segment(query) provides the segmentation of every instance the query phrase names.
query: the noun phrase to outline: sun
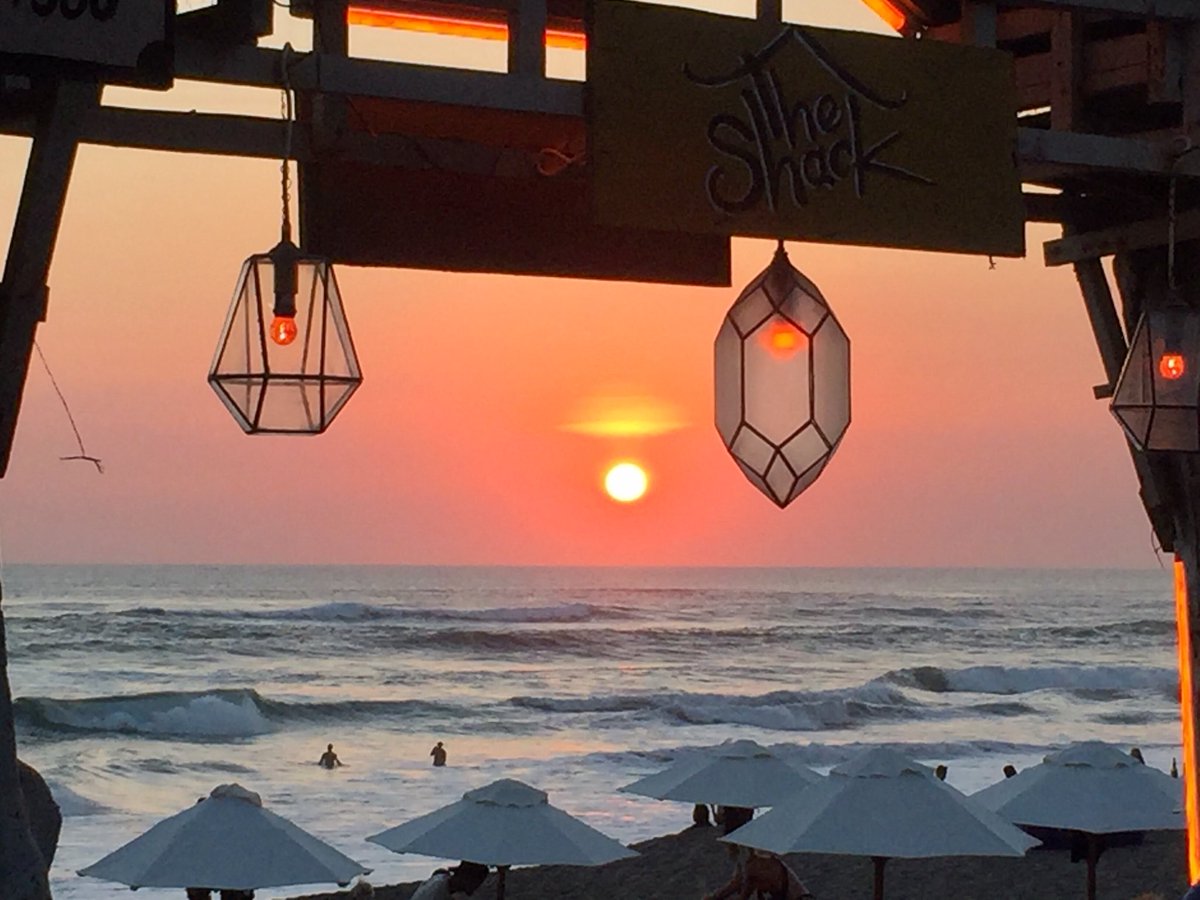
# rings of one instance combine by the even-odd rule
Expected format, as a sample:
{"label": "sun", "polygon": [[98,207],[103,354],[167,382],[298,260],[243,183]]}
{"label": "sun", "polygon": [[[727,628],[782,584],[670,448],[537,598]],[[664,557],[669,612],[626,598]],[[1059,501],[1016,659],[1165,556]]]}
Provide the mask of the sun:
{"label": "sun", "polygon": [[646,471],[636,463],[630,462],[621,462],[611,467],[605,475],[604,484],[605,490],[612,499],[622,503],[629,503],[639,500],[645,493],[649,483]]}

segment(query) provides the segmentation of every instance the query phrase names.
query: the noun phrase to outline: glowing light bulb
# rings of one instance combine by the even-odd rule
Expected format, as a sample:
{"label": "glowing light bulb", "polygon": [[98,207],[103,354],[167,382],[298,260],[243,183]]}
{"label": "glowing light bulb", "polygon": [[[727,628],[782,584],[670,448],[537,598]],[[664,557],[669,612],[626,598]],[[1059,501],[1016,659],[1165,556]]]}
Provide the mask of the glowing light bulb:
{"label": "glowing light bulb", "polygon": [[1163,378],[1170,380],[1176,380],[1184,376],[1186,369],[1185,361],[1183,355],[1178,353],[1165,353],[1160,357],[1159,364],[1159,372]]}
{"label": "glowing light bulb", "polygon": [[761,339],[764,345],[776,358],[787,359],[794,355],[802,346],[805,338],[802,332],[789,322],[780,318],[775,318],[762,333]]}
{"label": "glowing light bulb", "polygon": [[291,344],[296,338],[298,330],[293,316],[276,315],[270,326],[270,337],[277,344],[283,346]]}

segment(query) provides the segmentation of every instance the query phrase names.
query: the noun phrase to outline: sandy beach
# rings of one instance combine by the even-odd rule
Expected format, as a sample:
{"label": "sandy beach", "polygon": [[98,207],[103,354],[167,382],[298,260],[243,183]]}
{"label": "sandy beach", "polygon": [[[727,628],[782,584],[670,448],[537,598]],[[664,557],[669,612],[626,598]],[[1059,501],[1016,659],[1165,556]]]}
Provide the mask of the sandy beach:
{"label": "sandy beach", "polygon": [[[641,857],[594,868],[568,867],[535,867],[511,872],[508,879],[508,900],[698,900],[704,893],[725,882],[730,868],[723,846],[716,844],[717,829],[692,829],[634,845]],[[1033,850],[1024,859],[976,858],[889,861],[887,868],[887,900],[1077,900],[1085,895],[1085,864],[1071,862],[1069,850]],[[1098,866],[1098,900],[1177,900],[1187,888],[1183,836],[1178,833],[1149,834],[1141,846],[1114,848],[1103,853]],[[852,900],[871,897],[872,867],[868,859],[823,855],[795,855],[788,859],[819,900]],[[376,900],[406,900],[415,891],[415,883],[375,888]],[[494,874],[474,896],[486,900],[495,896]],[[345,892],[305,896],[296,900],[339,900]]]}

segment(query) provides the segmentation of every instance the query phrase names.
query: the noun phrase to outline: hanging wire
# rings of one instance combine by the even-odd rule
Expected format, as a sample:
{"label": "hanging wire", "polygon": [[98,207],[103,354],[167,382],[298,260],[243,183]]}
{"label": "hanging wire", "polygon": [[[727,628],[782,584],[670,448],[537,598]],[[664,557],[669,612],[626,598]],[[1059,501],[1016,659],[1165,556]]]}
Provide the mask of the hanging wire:
{"label": "hanging wire", "polygon": [[289,42],[282,48],[281,63],[281,76],[282,90],[280,103],[281,115],[285,122],[285,145],[281,165],[281,200],[282,206],[281,229],[282,240],[291,241],[290,192],[290,161],[292,153],[294,118],[294,97],[290,82],[289,59],[294,50]]}
{"label": "hanging wire", "polygon": [[103,474],[102,460],[87,453],[82,437],[68,403],[51,370],[41,347],[35,339],[34,346],[45,370],[63,408],[77,443],[79,451],[76,455],[58,457],[64,461],[87,461],[95,465],[98,473]]}

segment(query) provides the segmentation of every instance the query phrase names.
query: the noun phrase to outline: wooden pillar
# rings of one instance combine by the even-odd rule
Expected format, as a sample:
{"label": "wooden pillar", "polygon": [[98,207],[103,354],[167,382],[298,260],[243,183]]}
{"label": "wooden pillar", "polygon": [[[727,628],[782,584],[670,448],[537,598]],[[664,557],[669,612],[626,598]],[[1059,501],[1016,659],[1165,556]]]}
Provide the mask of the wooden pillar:
{"label": "wooden pillar", "polygon": [[98,85],[63,81],[41,85],[34,137],[0,288],[0,479],[7,472],[19,410],[37,324],[45,318],[48,291],[47,281],[68,187],[84,119],[99,105]]}
{"label": "wooden pillar", "polygon": [[547,0],[518,0],[509,12],[508,23],[508,73],[535,79],[544,79],[546,70],[545,34],[547,23]]}
{"label": "wooden pillar", "polygon": [[[37,325],[45,318],[48,291],[47,280],[83,122],[99,104],[100,88],[94,84],[53,81],[38,85],[37,121],[0,289],[0,478],[7,470]],[[20,780],[11,692],[7,674],[7,656],[3,615],[0,608],[0,882],[7,900],[50,900],[45,862],[32,836]]]}
{"label": "wooden pillar", "polygon": [[[1181,665],[1190,665],[1192,687],[1191,710],[1200,709],[1200,661],[1196,654],[1200,646],[1200,459],[1197,454],[1153,452],[1136,454],[1150,469],[1150,486],[1159,499],[1159,514],[1167,516],[1172,534],[1170,546],[1184,565],[1187,590],[1187,630],[1190,643],[1190,659],[1181,661]],[[1132,329],[1144,311],[1161,308],[1169,302],[1166,249],[1161,247],[1118,255],[1114,264],[1124,305],[1127,329]],[[1182,298],[1200,306],[1200,248],[1194,243],[1180,246],[1177,256],[1177,278]],[[1200,774],[1200,731],[1194,716],[1191,722],[1184,722],[1184,728],[1189,728],[1193,739],[1191,759],[1185,752],[1183,762],[1187,773]],[[1191,794],[1186,805],[1200,811],[1200,778],[1184,778],[1184,784]],[[1194,847],[1200,835],[1190,826],[1188,839]]]}

